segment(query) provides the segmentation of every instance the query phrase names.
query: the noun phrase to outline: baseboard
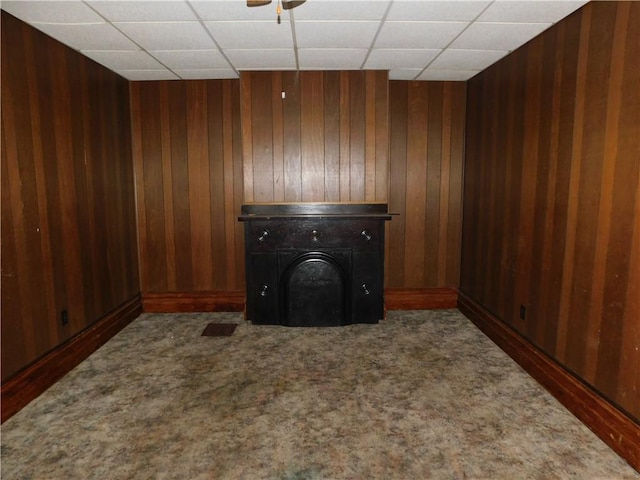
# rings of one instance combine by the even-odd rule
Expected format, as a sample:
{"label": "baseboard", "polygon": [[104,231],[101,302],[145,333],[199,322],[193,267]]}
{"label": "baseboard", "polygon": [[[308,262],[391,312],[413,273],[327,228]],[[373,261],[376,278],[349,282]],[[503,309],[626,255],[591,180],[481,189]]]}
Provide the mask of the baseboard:
{"label": "baseboard", "polygon": [[390,310],[411,310],[434,309],[448,309],[457,307],[458,293],[457,289],[453,288],[421,288],[417,289],[403,288],[391,288],[385,290],[385,309]]}
{"label": "baseboard", "polygon": [[[153,313],[208,312],[216,312],[227,311],[239,312],[244,311],[245,303],[245,291],[240,291],[220,292],[147,292],[142,294],[143,311]],[[385,309],[390,310],[409,310],[457,308],[458,294],[456,288],[434,288],[404,289],[385,289]]]}
{"label": "baseboard", "polygon": [[140,295],[134,297],[81,332],[64,342],[32,364],[5,381],[0,388],[1,406],[1,422],[3,423],[50,387],[99,348],[117,333],[142,313],[142,309]]}
{"label": "baseboard", "polygon": [[570,411],[634,468],[640,472],[640,425],[582,381],[565,369],[557,362],[536,347],[510,327],[461,291],[458,298],[458,308],[466,316],[495,343],[503,350],[565,406]]}
{"label": "baseboard", "polygon": [[244,310],[245,302],[245,291],[229,291],[225,292],[148,292],[142,294],[143,312],[162,313],[197,312],[240,312]]}

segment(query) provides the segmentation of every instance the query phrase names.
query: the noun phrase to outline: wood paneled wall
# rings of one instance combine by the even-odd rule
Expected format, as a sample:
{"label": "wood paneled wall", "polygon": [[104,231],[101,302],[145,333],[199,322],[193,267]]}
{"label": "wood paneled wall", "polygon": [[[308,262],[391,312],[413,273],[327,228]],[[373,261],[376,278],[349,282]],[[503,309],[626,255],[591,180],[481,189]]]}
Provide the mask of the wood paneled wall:
{"label": "wood paneled wall", "polygon": [[244,156],[244,202],[387,202],[389,161],[388,156],[388,76],[386,71],[339,71],[309,72],[241,72],[243,150]]}
{"label": "wood paneled wall", "polygon": [[[640,2],[592,2],[469,82],[461,290],[499,317],[572,372],[638,419],[640,415],[640,58]],[[520,305],[526,307],[525,318],[520,319]]]}
{"label": "wood paneled wall", "polygon": [[242,227],[237,219],[242,201],[242,169],[239,80],[211,80],[209,81],[131,82],[132,137],[137,193],[141,288],[143,293],[150,292],[232,291],[244,288],[244,260]]}
{"label": "wood paneled wall", "polygon": [[458,287],[459,280],[462,210],[462,182],[463,176],[466,88],[465,82],[422,82],[390,81],[390,181],[389,210],[397,214],[389,224],[387,259],[387,288],[409,288]]}
{"label": "wood paneled wall", "polygon": [[[128,82],[2,11],[2,148],[1,152],[2,204],[2,376],[4,380],[135,296],[139,291],[133,178],[130,139]],[[62,326],[61,311],[68,310],[69,324]]]}

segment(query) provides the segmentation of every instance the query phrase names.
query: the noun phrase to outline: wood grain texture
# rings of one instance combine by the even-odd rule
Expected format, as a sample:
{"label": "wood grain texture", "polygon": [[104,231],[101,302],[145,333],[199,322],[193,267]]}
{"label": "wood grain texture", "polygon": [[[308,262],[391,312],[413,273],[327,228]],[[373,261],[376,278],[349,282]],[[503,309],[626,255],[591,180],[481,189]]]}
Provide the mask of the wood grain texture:
{"label": "wood grain texture", "polygon": [[[189,292],[234,291],[244,288],[244,266],[242,227],[237,220],[243,198],[243,176],[239,84],[237,80],[173,82],[136,82],[131,84],[132,139],[137,188],[141,283],[141,292]],[[259,138],[248,148],[259,149],[264,147],[265,138]],[[273,181],[267,190],[261,190],[258,194],[261,199],[265,191],[273,192]],[[274,168],[263,165],[261,169],[272,175]]]}
{"label": "wood grain texture", "polygon": [[245,292],[244,291],[204,292],[153,292],[145,293],[142,297],[142,305],[144,312],[170,313],[181,312],[237,312],[244,311],[245,305]]}
{"label": "wood grain texture", "polygon": [[385,289],[385,310],[409,310],[432,309],[449,309],[457,307],[458,296],[457,289],[453,288],[439,288],[425,288],[421,289],[415,288],[408,289],[398,288],[391,288]]}
{"label": "wood grain texture", "polygon": [[461,292],[458,301],[458,308],[464,314],[493,341],[554,396],[569,410],[633,467],[640,472],[640,428],[636,422],[608,400],[599,394],[583,381],[567,370],[563,366],[539,349],[477,302]]}
{"label": "wood grain texture", "polygon": [[[128,82],[86,58],[30,27],[3,11],[2,16],[2,348],[2,377],[3,381],[83,330],[139,292],[130,133]],[[61,310],[68,311],[69,324],[61,325]]]}
{"label": "wood grain texture", "polygon": [[[640,416],[640,354],[638,253],[640,157],[640,21],[640,4],[633,2],[595,2],[589,4],[468,82],[467,137],[461,291],[514,329],[562,365],[638,420]],[[525,319],[519,318],[520,305],[526,308]]]}
{"label": "wood grain texture", "polygon": [[344,202],[387,202],[387,182],[389,166],[388,145],[388,104],[387,73],[378,71],[318,72],[242,72],[241,76],[244,191],[244,202],[316,202],[321,201]]}
{"label": "wood grain texture", "polygon": [[387,279],[386,283],[388,288],[435,288],[442,287],[457,288],[459,279],[460,249],[461,239],[465,104],[466,86],[461,82],[419,82],[391,81],[389,89],[390,108],[389,121],[390,136],[389,211],[400,215],[394,216],[388,227]]}

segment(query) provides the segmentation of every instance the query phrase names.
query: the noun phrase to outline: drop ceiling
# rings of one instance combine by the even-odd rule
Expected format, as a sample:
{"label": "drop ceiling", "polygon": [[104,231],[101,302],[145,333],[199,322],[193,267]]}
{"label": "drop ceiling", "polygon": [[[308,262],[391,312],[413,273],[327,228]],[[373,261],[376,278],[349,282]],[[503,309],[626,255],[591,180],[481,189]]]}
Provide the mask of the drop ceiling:
{"label": "drop ceiling", "polygon": [[519,47],[583,5],[587,1],[463,0],[434,1],[412,0],[309,0],[294,9],[282,11],[280,24],[276,13],[277,0],[268,5],[248,8],[244,0],[84,1],[3,1],[0,6],[9,13],[130,80],[199,79],[237,78],[242,70],[345,70],[376,69],[389,70],[389,79],[416,80],[467,80]]}

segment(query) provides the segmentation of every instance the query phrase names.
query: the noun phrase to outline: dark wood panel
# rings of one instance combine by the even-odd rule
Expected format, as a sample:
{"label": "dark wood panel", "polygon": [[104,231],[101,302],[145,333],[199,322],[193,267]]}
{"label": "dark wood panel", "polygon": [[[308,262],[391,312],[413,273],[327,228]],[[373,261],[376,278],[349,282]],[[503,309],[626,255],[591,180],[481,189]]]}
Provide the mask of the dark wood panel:
{"label": "dark wood panel", "polygon": [[[325,187],[324,124],[324,99],[323,76],[312,72],[301,72],[300,76],[301,98],[301,158],[300,157],[302,176],[302,202],[325,201]],[[252,112],[253,116],[258,112]],[[256,157],[254,150],[254,162]],[[254,91],[256,86],[254,81]]]}
{"label": "dark wood panel", "polygon": [[[636,56],[640,45],[640,4],[629,2],[595,2],[589,4],[469,82],[461,291],[513,328],[584,381],[635,417],[640,418],[640,373],[638,311],[638,198],[640,135],[640,57]],[[525,308],[525,317],[520,319],[520,306]]]}
{"label": "dark wood panel", "polygon": [[[2,377],[3,381],[95,322],[139,292],[130,134],[128,82],[120,77],[21,22],[2,11],[2,172],[3,178],[2,207]],[[69,323],[62,326],[61,313],[65,309],[68,313]]]}
{"label": "dark wood panel", "polygon": [[431,288],[444,287],[457,288],[460,257],[462,210],[462,183],[464,143],[465,102],[466,88],[463,82],[419,82],[391,81],[389,88],[390,109],[389,120],[390,163],[389,178],[389,211],[397,214],[390,223],[388,228],[387,287],[392,288]]}
{"label": "dark wood panel", "polygon": [[273,202],[362,201],[387,202],[388,154],[388,104],[387,73],[376,71],[350,71],[346,72],[241,72],[243,154],[244,158],[244,202]]}
{"label": "dark wood panel", "polygon": [[[141,282],[142,292],[175,292],[232,291],[244,288],[242,230],[237,220],[242,200],[242,170],[239,83],[236,79],[210,81],[160,82],[136,82],[131,84],[132,137],[137,184]],[[263,145],[265,139],[259,139],[255,145]]]}

